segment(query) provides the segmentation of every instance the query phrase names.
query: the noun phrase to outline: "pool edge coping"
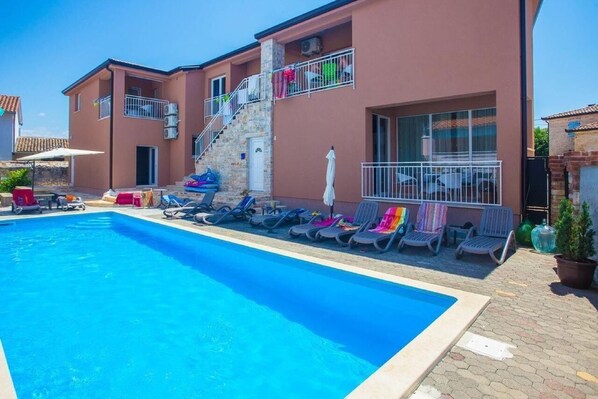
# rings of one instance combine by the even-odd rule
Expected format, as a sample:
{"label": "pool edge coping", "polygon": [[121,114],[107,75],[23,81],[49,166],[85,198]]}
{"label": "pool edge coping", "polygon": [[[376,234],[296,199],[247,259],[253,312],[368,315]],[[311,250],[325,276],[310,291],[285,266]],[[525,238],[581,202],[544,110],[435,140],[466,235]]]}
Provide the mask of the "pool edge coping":
{"label": "pool edge coping", "polygon": [[0,398],[11,399],[17,399],[16,391],[12,380],[8,366],[8,363],[2,346],[2,342],[0,340]]}
{"label": "pool edge coping", "polygon": [[408,286],[454,297],[458,300],[415,338],[347,395],[346,398],[353,399],[402,398],[408,396],[456,343],[488,305],[490,301],[490,297],[416,280],[349,265],[266,245],[254,243],[208,231],[200,230],[193,225],[187,226],[172,223],[164,219],[157,219],[145,216],[115,211],[117,213],[175,228],[193,233],[276,254],[352,273]]}

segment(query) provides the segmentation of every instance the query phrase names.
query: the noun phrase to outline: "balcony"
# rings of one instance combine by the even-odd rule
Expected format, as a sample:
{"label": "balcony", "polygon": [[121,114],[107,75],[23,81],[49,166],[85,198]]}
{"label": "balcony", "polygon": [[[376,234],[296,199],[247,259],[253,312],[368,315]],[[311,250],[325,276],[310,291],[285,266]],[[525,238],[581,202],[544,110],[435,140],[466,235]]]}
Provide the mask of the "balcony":
{"label": "balcony", "polygon": [[94,105],[98,104],[96,105],[100,108],[99,109],[98,119],[103,119],[111,116],[111,97],[110,95],[100,98],[94,102]]}
{"label": "balcony", "polygon": [[502,205],[502,161],[447,161],[443,162],[398,162],[376,163],[362,163],[361,170],[361,194],[363,198],[382,201],[395,202],[410,202],[433,201],[445,202],[452,205],[473,206]]}
{"label": "balcony", "polygon": [[164,106],[170,102],[166,100],[130,95],[125,95],[124,108],[124,115],[128,117],[157,120],[164,120]]}
{"label": "balcony", "polygon": [[274,96],[275,100],[307,94],[309,96],[314,92],[354,85],[354,49],[348,49],[304,62],[286,66],[280,69],[275,70],[272,77]]}

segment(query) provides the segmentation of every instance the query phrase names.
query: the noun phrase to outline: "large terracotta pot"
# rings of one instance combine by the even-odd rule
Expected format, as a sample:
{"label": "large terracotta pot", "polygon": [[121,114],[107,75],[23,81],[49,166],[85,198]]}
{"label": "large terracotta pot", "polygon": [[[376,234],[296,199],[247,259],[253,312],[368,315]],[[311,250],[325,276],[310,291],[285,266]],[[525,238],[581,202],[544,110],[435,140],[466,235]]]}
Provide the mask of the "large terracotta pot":
{"label": "large terracotta pot", "polygon": [[588,260],[585,262],[579,262],[563,258],[561,255],[556,255],[555,258],[557,262],[557,273],[562,284],[569,287],[582,289],[586,289],[590,287],[592,282],[595,268],[597,264],[594,260]]}

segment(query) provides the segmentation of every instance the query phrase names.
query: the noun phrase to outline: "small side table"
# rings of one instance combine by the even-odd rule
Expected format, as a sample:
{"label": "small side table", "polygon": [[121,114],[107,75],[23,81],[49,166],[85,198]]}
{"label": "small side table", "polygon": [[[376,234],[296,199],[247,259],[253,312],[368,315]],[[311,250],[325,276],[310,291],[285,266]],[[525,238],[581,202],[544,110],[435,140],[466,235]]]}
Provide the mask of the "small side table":
{"label": "small side table", "polygon": [[456,245],[458,235],[463,237],[464,238],[467,234],[469,232],[470,228],[466,228],[462,226],[454,225],[447,225],[445,229],[446,235],[446,243],[448,246],[449,242],[449,238],[452,233],[453,241],[453,245]]}

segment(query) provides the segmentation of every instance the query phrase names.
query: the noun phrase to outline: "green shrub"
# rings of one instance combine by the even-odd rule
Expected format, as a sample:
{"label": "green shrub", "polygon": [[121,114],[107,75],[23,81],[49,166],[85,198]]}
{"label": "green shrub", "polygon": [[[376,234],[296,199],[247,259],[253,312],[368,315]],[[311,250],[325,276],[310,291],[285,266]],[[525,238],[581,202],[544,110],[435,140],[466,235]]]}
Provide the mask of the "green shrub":
{"label": "green shrub", "polygon": [[590,216],[588,203],[584,202],[581,211],[576,218],[571,200],[564,199],[559,206],[559,217],[556,225],[557,233],[556,242],[557,252],[561,254],[564,258],[580,262],[585,261],[595,254],[593,238],[595,232],[591,229],[592,223]]}
{"label": "green shrub", "polygon": [[12,192],[16,186],[28,186],[31,184],[31,180],[28,176],[29,170],[27,169],[20,169],[8,172],[5,178],[0,181],[0,192],[12,193]]}

